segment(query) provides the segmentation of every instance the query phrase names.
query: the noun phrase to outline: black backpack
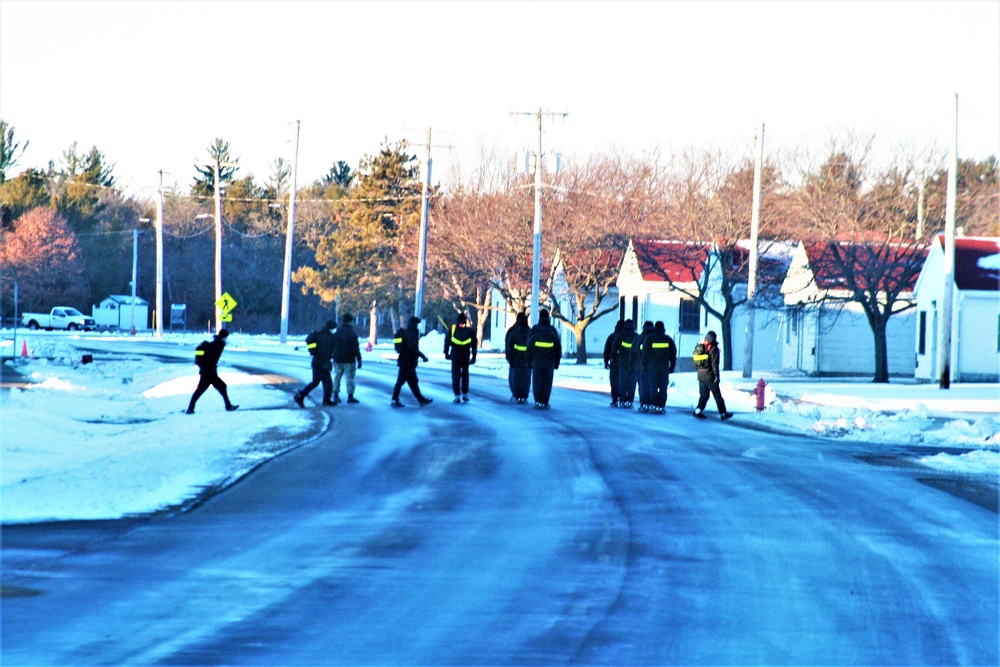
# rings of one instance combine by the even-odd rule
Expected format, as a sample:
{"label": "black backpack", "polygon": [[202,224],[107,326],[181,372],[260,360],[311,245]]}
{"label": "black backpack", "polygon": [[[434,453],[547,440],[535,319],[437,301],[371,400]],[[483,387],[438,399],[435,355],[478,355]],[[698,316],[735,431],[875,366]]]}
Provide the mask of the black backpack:
{"label": "black backpack", "polygon": [[204,366],[204,359],[209,343],[208,341],[202,341],[196,348],[195,357],[195,361],[196,365],[200,368]]}
{"label": "black backpack", "polygon": [[395,332],[393,340],[396,352],[399,353],[403,351],[404,347],[403,342],[405,330],[404,328],[400,328]]}
{"label": "black backpack", "polygon": [[307,336],[305,340],[308,350],[311,355],[315,356],[316,350],[316,345],[318,336],[318,332],[314,331]]}
{"label": "black backpack", "polygon": [[709,353],[708,349],[704,343],[698,343],[695,348],[692,356],[695,369],[707,369],[711,366]]}

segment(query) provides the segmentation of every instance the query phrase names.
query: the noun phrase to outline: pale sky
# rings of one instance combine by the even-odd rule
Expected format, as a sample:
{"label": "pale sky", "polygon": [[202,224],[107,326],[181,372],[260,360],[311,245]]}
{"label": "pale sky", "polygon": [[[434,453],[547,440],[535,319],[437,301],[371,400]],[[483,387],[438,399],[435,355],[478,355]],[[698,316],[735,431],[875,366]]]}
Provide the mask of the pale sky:
{"label": "pale sky", "polygon": [[422,144],[431,126],[435,143],[454,147],[433,149],[435,182],[444,179],[456,162],[473,167],[483,146],[511,155],[535,142],[534,120],[510,115],[510,111],[568,112],[566,119],[545,122],[544,148],[571,159],[618,148],[633,152],[687,148],[719,148],[749,153],[758,125],[765,124],[765,154],[823,145],[835,132],[874,132],[887,145],[947,151],[954,94],[959,96],[959,155],[977,159],[1000,154],[1000,4],[997,0],[797,1],[499,1],[190,1],[0,0],[0,114],[30,146],[8,178],[28,167],[46,167],[75,141],[82,152],[96,145],[112,163],[120,185],[134,193],[151,192],[161,168],[186,192],[214,137],[225,138],[240,161],[239,177],[251,173],[264,184],[277,157],[292,158],[293,121],[301,120],[298,185],[318,179],[339,159],[356,168],[362,155],[376,153],[384,138]]}

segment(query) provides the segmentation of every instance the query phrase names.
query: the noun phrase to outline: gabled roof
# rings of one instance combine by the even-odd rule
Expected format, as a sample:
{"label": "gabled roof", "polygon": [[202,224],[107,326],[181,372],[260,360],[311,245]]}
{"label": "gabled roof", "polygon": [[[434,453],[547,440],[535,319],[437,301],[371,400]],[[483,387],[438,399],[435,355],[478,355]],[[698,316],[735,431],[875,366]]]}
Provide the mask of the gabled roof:
{"label": "gabled roof", "polygon": [[804,242],[802,246],[813,274],[816,287],[822,290],[847,289],[847,282],[842,261],[848,263],[846,269],[860,288],[866,290],[874,288],[881,292],[899,289],[901,281],[905,281],[904,290],[912,290],[919,275],[920,269],[927,255],[927,248],[911,244],[875,244],[842,242],[834,244],[827,242]]}
{"label": "gabled roof", "polygon": [[[955,237],[954,278],[956,287],[961,290],[984,291],[1000,291],[1000,238],[992,237]],[[943,252],[944,244],[944,234],[938,234],[937,245]]]}
{"label": "gabled roof", "polygon": [[707,260],[711,245],[703,242],[687,242],[652,240],[633,240],[632,242],[642,279],[651,282],[665,282],[682,283],[697,282],[700,278]]}

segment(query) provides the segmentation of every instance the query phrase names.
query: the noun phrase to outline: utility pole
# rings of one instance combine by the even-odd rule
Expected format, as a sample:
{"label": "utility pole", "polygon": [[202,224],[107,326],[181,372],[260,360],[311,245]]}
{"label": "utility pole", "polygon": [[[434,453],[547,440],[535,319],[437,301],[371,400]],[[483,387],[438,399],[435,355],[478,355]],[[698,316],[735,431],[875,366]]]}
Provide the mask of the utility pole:
{"label": "utility pole", "polygon": [[[432,174],[432,165],[431,150],[433,146],[432,141],[432,128],[428,127],[426,131],[425,156],[422,165],[423,169],[421,205],[421,212],[418,253],[417,279],[414,310],[414,316],[422,319],[422,315],[425,287],[427,243],[429,220],[429,198]],[[438,147],[451,148],[450,144]]]}
{"label": "utility pole", "polygon": [[953,312],[955,239],[957,184],[957,155],[958,97],[956,92],[952,109],[952,121],[950,149],[948,164],[948,175],[946,209],[946,221],[944,242],[943,271],[944,286],[941,315],[939,326],[939,388],[949,390],[951,377],[951,342]]}
{"label": "utility pole", "polygon": [[756,287],[758,264],[758,249],[761,197],[762,162],[764,125],[762,122],[757,133],[755,144],[755,158],[752,211],[750,248],[747,293],[746,302],[747,306],[743,377],[750,378],[752,374],[755,325],[755,306],[754,302]]}
{"label": "utility pole", "polygon": [[136,335],[135,316],[135,304],[137,296],[137,261],[138,243],[139,229],[133,229],[133,256],[132,269],[131,292],[131,320],[130,335]]}
{"label": "utility pole", "polygon": [[282,345],[286,343],[287,338],[290,307],[290,291],[292,258],[294,234],[297,179],[297,167],[300,129],[300,120],[295,120],[295,137],[291,175],[291,188],[289,200],[282,285],[280,329],[279,341]]}
{"label": "utility pole", "polygon": [[156,231],[156,255],[155,322],[155,339],[162,339],[163,333],[163,249],[164,209],[163,186],[163,170],[159,170],[159,186],[157,190],[157,203],[155,227]]}
{"label": "utility pole", "polygon": [[539,305],[541,249],[542,235],[542,204],[541,200],[542,182],[542,120],[543,116],[560,116],[564,118],[569,114],[562,112],[543,112],[540,107],[536,112],[511,112],[512,115],[532,115],[536,117],[537,123],[537,134],[536,153],[534,165],[534,192],[535,196],[534,209],[532,281],[530,322],[534,324],[538,322]]}

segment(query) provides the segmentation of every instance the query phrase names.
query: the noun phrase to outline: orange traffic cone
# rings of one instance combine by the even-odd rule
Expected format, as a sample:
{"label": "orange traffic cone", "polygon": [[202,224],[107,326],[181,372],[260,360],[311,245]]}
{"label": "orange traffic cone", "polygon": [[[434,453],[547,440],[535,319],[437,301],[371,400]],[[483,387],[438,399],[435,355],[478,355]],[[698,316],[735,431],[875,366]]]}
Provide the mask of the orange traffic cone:
{"label": "orange traffic cone", "polygon": [[28,357],[28,349],[26,339],[23,342],[21,356],[24,357]]}

